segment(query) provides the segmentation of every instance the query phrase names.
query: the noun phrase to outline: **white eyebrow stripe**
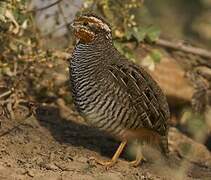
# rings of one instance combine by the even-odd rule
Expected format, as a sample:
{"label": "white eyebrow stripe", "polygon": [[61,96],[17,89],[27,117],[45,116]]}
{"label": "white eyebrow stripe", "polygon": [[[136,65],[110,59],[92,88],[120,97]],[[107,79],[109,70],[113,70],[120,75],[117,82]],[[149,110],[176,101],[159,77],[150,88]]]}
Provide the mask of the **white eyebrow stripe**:
{"label": "white eyebrow stripe", "polygon": [[102,28],[103,26],[103,30],[104,28],[107,32],[111,32],[111,30],[108,25],[103,22],[99,19],[95,17],[87,17],[94,21],[100,24],[101,26]]}
{"label": "white eyebrow stripe", "polygon": [[[88,33],[88,34],[92,34],[94,37],[94,33],[89,31],[85,29],[82,29],[82,31],[84,31]],[[76,30],[78,32],[81,30]]]}

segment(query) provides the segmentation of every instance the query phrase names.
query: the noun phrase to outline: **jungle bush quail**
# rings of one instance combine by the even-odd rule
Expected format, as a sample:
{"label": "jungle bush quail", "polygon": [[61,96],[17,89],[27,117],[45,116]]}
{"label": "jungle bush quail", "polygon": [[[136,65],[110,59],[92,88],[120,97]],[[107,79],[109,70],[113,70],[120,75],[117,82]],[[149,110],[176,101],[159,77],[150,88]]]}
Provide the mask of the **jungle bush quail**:
{"label": "jungle bush quail", "polygon": [[[111,161],[101,164],[110,165],[115,163],[127,142],[137,139],[151,143],[155,143],[161,147],[162,152],[168,153],[168,143],[167,138],[168,132],[169,108],[165,96],[157,84],[146,71],[142,68],[129,61],[118,52],[113,45],[110,25],[100,18],[92,14],[85,14],[75,19],[72,24],[77,41],[77,43],[73,52],[70,63],[70,76],[72,92],[75,105],[80,114],[92,125],[111,134],[122,141]],[[138,165],[142,159],[141,153],[137,153],[137,157],[133,164]]]}

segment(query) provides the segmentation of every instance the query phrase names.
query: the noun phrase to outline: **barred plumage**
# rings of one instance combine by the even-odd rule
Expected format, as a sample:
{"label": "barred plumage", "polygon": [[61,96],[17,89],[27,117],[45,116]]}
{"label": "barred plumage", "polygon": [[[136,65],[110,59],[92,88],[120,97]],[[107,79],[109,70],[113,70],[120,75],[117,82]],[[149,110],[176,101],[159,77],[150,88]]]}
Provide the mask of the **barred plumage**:
{"label": "barred plumage", "polygon": [[[79,41],[74,50],[70,63],[70,78],[73,97],[76,107],[83,117],[84,116],[88,123],[100,129],[104,130],[121,139],[130,139],[128,133],[132,133],[136,137],[134,132],[139,131],[139,135],[145,132],[152,132],[152,136],[161,136],[160,141],[163,151],[167,153],[167,136],[168,130],[169,108],[165,97],[158,85],[144,69],[130,62],[121,55],[113,46],[111,35],[108,29],[109,26],[104,29],[106,24],[102,19],[92,15],[85,15],[76,20],[77,27],[76,36],[78,36]],[[84,21],[86,21],[86,26],[85,28]],[[104,22],[104,26],[100,27]],[[95,29],[91,29],[95,26]]]}

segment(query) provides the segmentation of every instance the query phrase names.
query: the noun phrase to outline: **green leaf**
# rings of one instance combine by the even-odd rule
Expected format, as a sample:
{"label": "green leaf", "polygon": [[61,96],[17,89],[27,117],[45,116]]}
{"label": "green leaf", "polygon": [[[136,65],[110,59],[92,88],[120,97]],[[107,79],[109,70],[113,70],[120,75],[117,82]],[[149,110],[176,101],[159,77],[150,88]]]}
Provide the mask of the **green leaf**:
{"label": "green leaf", "polygon": [[133,61],[135,61],[135,55],[133,51],[133,50],[128,47],[123,43],[120,43],[116,41],[115,40],[114,45],[120,53],[130,60]]}
{"label": "green leaf", "polygon": [[156,27],[152,26],[148,27],[146,38],[148,40],[151,42],[153,42],[157,40],[159,38],[160,34],[160,29]]}
{"label": "green leaf", "polygon": [[116,50],[120,51],[122,54],[123,44],[117,41],[114,41],[114,46],[118,49]]}
{"label": "green leaf", "polygon": [[132,50],[128,48],[126,48],[126,50],[124,52],[125,57],[134,62],[135,62],[135,56]]}
{"label": "green leaf", "polygon": [[128,41],[129,40],[133,37],[131,36],[134,36],[134,32],[133,29],[129,28],[131,29],[128,29],[125,33],[125,37]]}
{"label": "green leaf", "polygon": [[155,49],[151,51],[150,54],[151,57],[155,63],[159,63],[162,57],[162,55],[160,51],[156,49]]}
{"label": "green leaf", "polygon": [[147,33],[146,29],[141,27],[134,27],[133,30],[133,35],[136,39],[139,43],[140,42],[143,41]]}
{"label": "green leaf", "polygon": [[152,26],[148,27],[139,26],[137,27],[128,28],[125,34],[126,39],[130,40],[133,36],[137,41],[137,42],[141,42],[145,39],[151,42],[153,42],[157,40],[160,34],[160,30],[156,27]]}

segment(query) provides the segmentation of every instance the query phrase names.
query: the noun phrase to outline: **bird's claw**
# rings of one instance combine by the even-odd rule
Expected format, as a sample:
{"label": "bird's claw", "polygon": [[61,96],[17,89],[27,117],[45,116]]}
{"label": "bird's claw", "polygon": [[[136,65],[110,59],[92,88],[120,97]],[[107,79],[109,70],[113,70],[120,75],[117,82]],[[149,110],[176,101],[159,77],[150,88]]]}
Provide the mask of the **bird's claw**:
{"label": "bird's claw", "polygon": [[111,160],[105,161],[97,159],[98,158],[93,157],[91,158],[90,159],[90,160],[94,160],[97,164],[104,166],[107,170],[113,166],[116,162],[117,161]]}

